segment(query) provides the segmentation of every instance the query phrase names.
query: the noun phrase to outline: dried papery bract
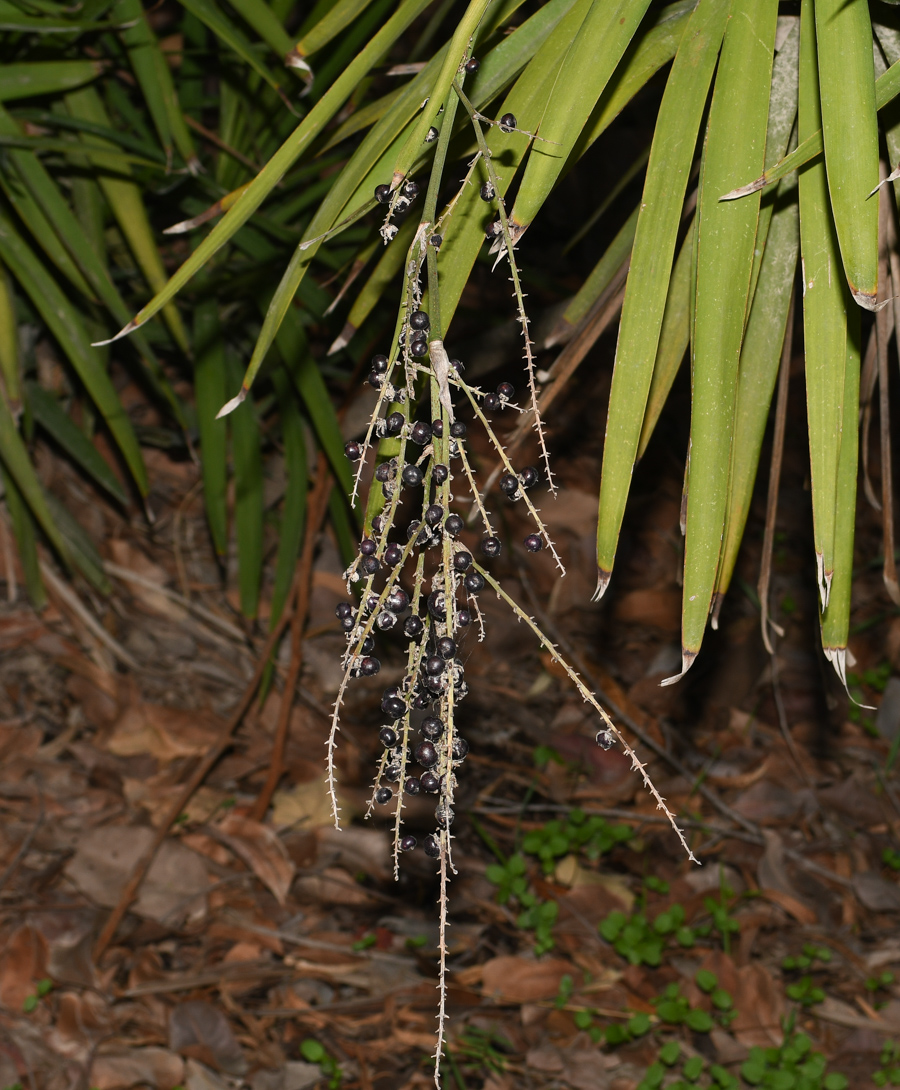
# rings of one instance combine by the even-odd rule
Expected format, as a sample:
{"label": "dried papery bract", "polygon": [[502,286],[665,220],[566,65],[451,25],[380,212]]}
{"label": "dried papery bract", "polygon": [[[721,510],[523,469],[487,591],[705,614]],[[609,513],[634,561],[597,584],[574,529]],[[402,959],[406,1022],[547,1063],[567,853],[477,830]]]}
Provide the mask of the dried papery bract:
{"label": "dried papery bract", "polygon": [[[488,589],[498,595],[531,630],[600,717],[597,741],[606,750],[617,739],[670,823],[691,861],[696,861],[674,817],[649,779],[646,768],[584,684],[536,623],[458,539],[465,524],[454,509],[468,503],[485,528],[481,551],[489,558],[499,555],[502,545],[467,451],[467,416],[483,429],[504,465],[503,491],[509,500],[522,501],[535,527],[521,542],[525,554],[547,547],[563,575],[563,563],[528,491],[541,477],[536,468],[514,467],[487,414],[519,410],[510,382],[486,392],[466,381],[464,364],[452,358],[441,328],[438,250],[432,239],[451,215],[465,187],[476,183],[475,170],[483,162],[494,195],[499,188],[477,115],[456,81],[453,87],[477,131],[479,148],[460,189],[438,219],[435,206],[441,177],[431,177],[420,223],[406,257],[403,297],[389,354],[374,357],[369,380],[380,392],[363,441],[349,444],[348,455],[356,464],[354,495],[366,463],[374,458],[376,475],[369,489],[361,550],[345,574],[352,599],[337,608],[348,642],[327,745],[328,782],[335,825],[340,824],[334,759],[342,705],[352,678],[379,673],[378,641],[398,631],[406,640],[402,681],[382,692],[379,737],[382,746],[366,817],[393,802],[394,870],[397,877],[402,853],[418,849],[415,838],[404,834],[403,812],[406,795],[432,796],[435,803],[435,827],[420,848],[439,863],[440,948],[438,1030],[435,1054],[435,1077],[438,1082],[446,1021],[446,939],[449,875],[453,873],[452,828],[458,772],[470,746],[458,733],[456,708],[468,691],[462,654],[466,631],[477,621],[476,639],[483,640],[487,632],[477,598]],[[516,307],[523,332],[529,395],[549,484],[553,487],[537,403],[533,352],[509,223],[501,200],[496,196],[500,213],[499,243],[509,259]],[[443,170],[456,103],[445,112],[437,142],[434,171]],[[427,271],[427,313],[422,280]]]}

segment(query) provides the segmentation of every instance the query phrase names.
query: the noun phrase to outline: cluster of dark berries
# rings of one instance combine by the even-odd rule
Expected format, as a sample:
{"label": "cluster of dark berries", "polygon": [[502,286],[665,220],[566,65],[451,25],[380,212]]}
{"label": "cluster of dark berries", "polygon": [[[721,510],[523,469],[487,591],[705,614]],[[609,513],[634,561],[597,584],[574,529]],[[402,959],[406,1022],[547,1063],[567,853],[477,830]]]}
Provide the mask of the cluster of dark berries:
{"label": "cluster of dark berries", "polygon": [[413,180],[407,180],[400,187],[395,197],[390,185],[382,184],[375,187],[374,196],[377,202],[384,205],[391,205],[393,200],[390,219],[381,229],[382,236],[386,242],[392,241],[399,229],[397,221],[402,219],[419,193],[419,184]]}

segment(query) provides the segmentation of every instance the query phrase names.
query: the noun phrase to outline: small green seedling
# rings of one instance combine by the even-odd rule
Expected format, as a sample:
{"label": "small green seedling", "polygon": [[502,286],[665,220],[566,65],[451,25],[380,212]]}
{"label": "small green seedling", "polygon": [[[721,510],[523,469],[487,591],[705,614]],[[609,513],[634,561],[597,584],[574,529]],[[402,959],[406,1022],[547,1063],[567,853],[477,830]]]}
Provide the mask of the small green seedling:
{"label": "small green seedling", "polygon": [[875,992],[881,989],[887,989],[892,985],[895,979],[893,972],[886,970],[877,976],[868,978],[865,982],[866,989],[871,992]]}
{"label": "small green seedling", "polygon": [[359,939],[352,943],[351,948],[354,951],[361,951],[375,946],[377,942],[377,938],[376,934],[372,932],[368,932]]}
{"label": "small green seedling", "polygon": [[900,1045],[888,1039],[883,1045],[880,1057],[880,1068],[872,1076],[872,1080],[877,1087],[894,1086],[900,1086]]}
{"label": "small green seedling", "polygon": [[510,1041],[494,1030],[487,1031],[476,1026],[467,1026],[457,1039],[453,1052],[455,1061],[466,1068],[467,1073],[481,1072],[482,1076],[491,1073],[501,1074],[507,1069],[507,1054],[513,1052],[514,1048]]}
{"label": "small green seedling", "polygon": [[883,863],[891,869],[895,871],[900,871],[900,852],[891,847],[888,847],[883,850],[881,858]]}
{"label": "small green seedling", "polygon": [[41,999],[47,996],[53,988],[53,982],[48,978],[44,978],[38,982],[35,988],[35,992],[27,996],[23,1002],[23,1011],[26,1013],[33,1013],[37,1008]]}
{"label": "small green seedling", "polygon": [[553,747],[546,745],[538,745],[533,752],[533,759],[535,766],[540,770],[544,770],[551,762],[564,767],[566,763],[563,757]]}
{"label": "small green seedling", "polygon": [[811,967],[816,960],[828,964],[832,958],[832,952],[827,948],[808,943],[803,946],[803,953],[795,957],[785,957],[782,962],[782,968],[788,971],[798,970],[802,971]]}
{"label": "small green seedling", "polygon": [[342,1081],[342,1073],[336,1059],[314,1038],[305,1038],[300,1045],[300,1052],[303,1058],[308,1062],[319,1066],[323,1076],[328,1080],[327,1085],[330,1090],[338,1090]]}
{"label": "small green seedling", "polygon": [[546,875],[552,873],[557,860],[568,855],[583,852],[590,860],[594,861],[617,845],[630,839],[633,835],[632,829],[625,825],[612,825],[599,815],[587,816],[583,810],[573,809],[565,821],[553,820],[528,833],[523,840],[522,847],[525,853],[537,856]]}
{"label": "small green seedling", "polygon": [[768,1048],[752,1047],[748,1058],[741,1067],[740,1072],[744,1081],[752,1086],[761,1086],[775,1090],[793,1088],[800,1090],[846,1090],[849,1084],[845,1076],[839,1073],[826,1073],[827,1062],[823,1054],[812,1050],[809,1037],[801,1033],[795,1034],[788,1032],[780,1048]]}
{"label": "small green seedling", "polygon": [[825,993],[823,989],[814,985],[812,978],[808,974],[795,983],[787,986],[786,991],[787,997],[805,1007],[809,1007],[824,1001]]}

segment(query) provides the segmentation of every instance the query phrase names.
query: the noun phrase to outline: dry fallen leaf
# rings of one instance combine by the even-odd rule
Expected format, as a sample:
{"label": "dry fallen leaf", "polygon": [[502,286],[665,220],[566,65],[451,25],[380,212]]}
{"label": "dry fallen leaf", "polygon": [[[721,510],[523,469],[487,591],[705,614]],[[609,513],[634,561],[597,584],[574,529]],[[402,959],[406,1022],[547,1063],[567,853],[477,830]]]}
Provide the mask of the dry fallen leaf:
{"label": "dry fallen leaf", "polygon": [[117,756],[131,756],[148,753],[163,763],[181,757],[190,757],[205,754],[218,738],[221,727],[214,715],[200,711],[191,711],[144,703],[135,703],[126,708],[107,737],[103,748]]}
{"label": "dry fallen leaf", "polygon": [[231,1075],[243,1075],[247,1069],[247,1062],[223,1012],[212,1004],[201,1000],[193,1000],[177,1004],[172,1008],[169,1018],[169,1045],[171,1049]]}
{"label": "dry fallen leaf", "polygon": [[285,903],[294,875],[294,867],[282,842],[271,828],[249,818],[230,812],[216,827],[218,834],[231,850],[249,866],[260,880],[268,887],[281,905]]}
{"label": "dry fallen leaf", "polygon": [[324,782],[319,779],[303,783],[299,783],[288,789],[276,791],[273,797],[273,809],[272,822],[277,827],[283,827],[299,825],[305,829],[331,825],[332,821],[331,805]]}
{"label": "dry fallen leaf", "polygon": [[26,997],[34,993],[36,982],[46,976],[47,950],[45,940],[33,927],[26,925],[16,929],[9,938],[0,955],[0,1006],[11,1012],[20,1013]]}
{"label": "dry fallen leaf", "polygon": [[546,958],[539,960],[510,956],[502,956],[491,959],[483,965],[482,982],[483,993],[486,997],[510,999],[520,1002],[554,998],[558,993],[562,977],[573,972],[573,964],[561,959]]}
{"label": "dry fallen leaf", "polygon": [[123,1052],[95,1055],[86,1081],[89,1086],[98,1090],[125,1090],[137,1086],[148,1086],[158,1090],[172,1090],[183,1082],[184,1067],[182,1059],[171,1051],[157,1047],[133,1048]]}

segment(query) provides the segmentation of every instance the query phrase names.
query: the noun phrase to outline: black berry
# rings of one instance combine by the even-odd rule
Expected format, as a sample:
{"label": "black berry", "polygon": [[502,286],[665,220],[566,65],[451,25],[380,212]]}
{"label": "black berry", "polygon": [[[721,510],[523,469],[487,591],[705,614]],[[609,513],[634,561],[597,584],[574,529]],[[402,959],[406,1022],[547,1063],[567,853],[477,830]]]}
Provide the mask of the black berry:
{"label": "black berry", "polygon": [[388,362],[388,357],[382,354],[378,354],[373,357],[371,361],[371,365],[372,371],[383,375],[387,370],[389,361]]}
{"label": "black berry", "polygon": [[435,250],[439,250],[441,246],[443,241],[443,237],[437,234],[433,234],[429,239],[430,244]]}
{"label": "black berry", "polygon": [[399,587],[395,587],[389,594],[385,602],[387,609],[396,614],[400,614],[406,610],[410,603],[410,598],[407,592]]}
{"label": "black berry", "polygon": [[415,465],[409,464],[404,467],[401,476],[403,484],[409,487],[416,487],[421,484],[423,477],[421,469]]}
{"label": "black berry", "polygon": [[597,744],[604,750],[609,750],[615,743],[615,738],[612,732],[606,729],[604,729],[599,731],[596,737]]}
{"label": "black berry", "polygon": [[456,620],[459,627],[466,627],[470,625],[472,620],[470,611],[467,609],[461,609],[457,611]]}
{"label": "black berry", "polygon": [[411,795],[416,795],[420,794],[422,789],[420,781],[418,777],[408,777],[404,783],[404,788],[407,793]]}
{"label": "black berry", "polygon": [[377,550],[377,545],[374,540],[367,538],[361,541],[360,546],[360,551],[363,556],[372,556]]}
{"label": "black berry", "polygon": [[353,617],[353,606],[348,602],[340,602],[335,609],[335,615],[341,620]]}
{"label": "black berry", "polygon": [[448,637],[441,637],[437,642],[437,651],[441,658],[448,660],[452,658],[456,654],[457,648],[455,641]]}
{"label": "black berry", "polygon": [[427,739],[434,741],[438,739],[443,735],[444,725],[440,718],[432,717],[424,719],[419,729],[421,734]]}
{"label": "black berry", "polygon": [[429,129],[425,137],[425,142],[429,143],[433,142],[438,139],[439,134],[439,130],[433,126],[429,128]]}
{"label": "black berry", "polygon": [[445,528],[448,533],[455,536],[462,532],[464,525],[463,519],[458,514],[450,514],[445,521]]}
{"label": "black berry", "polygon": [[440,779],[435,773],[428,771],[423,774],[420,778],[420,783],[422,788],[426,793],[435,794],[440,790]]}
{"label": "black berry", "polygon": [[445,620],[446,614],[445,596],[443,592],[435,591],[429,595],[427,602],[428,611],[431,616],[438,620]]}
{"label": "black berry", "polygon": [[441,676],[429,676],[424,679],[425,688],[432,693],[436,695],[442,693],[447,683],[445,678]]}
{"label": "black berry", "polygon": [[408,852],[414,850],[417,845],[417,841],[415,837],[411,835],[406,835],[400,839],[400,847],[401,851]]}
{"label": "black berry", "polygon": [[464,738],[458,738],[453,742],[452,749],[452,756],[454,760],[460,761],[464,760],[469,751],[469,744]]}
{"label": "black berry", "polygon": [[391,697],[382,701],[382,710],[394,720],[400,719],[404,714],[406,710],[406,705],[404,701],[398,697]]}
{"label": "black berry", "polygon": [[508,382],[501,382],[497,388],[497,395],[502,399],[508,401],[515,397],[515,389],[513,385]]}
{"label": "black berry", "polygon": [[486,557],[495,558],[500,555],[502,547],[500,539],[494,536],[488,536],[483,538],[480,544],[481,551]]}
{"label": "black berry", "polygon": [[386,611],[382,611],[376,618],[376,625],[380,631],[388,631],[395,627],[397,620],[396,614]]}
{"label": "black berry", "polygon": [[377,202],[383,204],[388,204],[391,199],[391,190],[389,185],[385,184],[382,184],[375,187],[374,196]]}
{"label": "black berry", "polygon": [[380,671],[381,665],[380,661],[376,658],[372,656],[365,656],[360,663],[360,670],[363,676],[374,676]]}
{"label": "black berry", "polygon": [[398,736],[395,730],[391,727],[383,726],[379,732],[379,739],[385,747],[390,748],[396,745],[398,740]]}
{"label": "black berry", "polygon": [[481,62],[473,56],[465,65],[465,71],[469,74],[474,74],[480,69]]}
{"label": "black berry", "polygon": [[376,480],[383,483],[392,480],[395,474],[396,468],[394,463],[391,461],[382,463],[376,467],[374,475]]}
{"label": "black berry", "polygon": [[450,436],[457,439],[465,437],[467,433],[467,426],[461,421],[455,421],[450,427]]}
{"label": "black berry", "polygon": [[355,619],[351,616],[352,617],[341,618],[341,626],[344,631],[348,632],[352,630],[355,624]]}
{"label": "black berry", "polygon": [[417,337],[410,343],[410,351],[413,356],[417,358],[423,358],[428,352],[427,340],[423,337]]}
{"label": "black berry", "polygon": [[523,543],[526,549],[530,552],[537,553],[542,549],[543,545],[542,538],[537,534],[531,534],[526,537]]}
{"label": "black berry", "polygon": [[[439,463],[432,466],[432,479],[436,485],[441,485],[449,478],[449,468],[443,464]],[[437,420],[436,424],[442,423]],[[432,434],[438,435],[437,431]]]}
{"label": "black berry", "polygon": [[492,241],[502,233],[502,225],[501,220],[497,219],[490,222],[485,230],[485,234],[488,241]]}
{"label": "black berry", "polygon": [[386,431],[388,435],[398,435],[402,430],[405,420],[402,413],[395,411],[388,416],[385,421],[386,427]]}
{"label": "black berry", "polygon": [[480,196],[483,201],[490,202],[495,197],[495,190],[491,182],[487,181],[480,187]]}
{"label": "black berry", "polygon": [[410,434],[410,439],[418,445],[423,446],[429,442],[431,438],[432,432],[431,426],[427,422],[419,421],[412,428]]}
{"label": "black berry", "polygon": [[439,858],[441,854],[441,848],[439,839],[431,833],[424,839],[423,848],[426,855],[431,858]]}
{"label": "black berry", "polygon": [[522,471],[521,478],[524,489],[529,489],[539,482],[540,478],[539,472],[535,467],[529,466]]}
{"label": "black berry", "polygon": [[344,451],[347,458],[352,461],[356,461],[360,459],[362,455],[362,448],[359,443],[352,441],[345,443]]}
{"label": "black berry", "polygon": [[423,690],[414,696],[412,706],[418,710],[424,710],[430,707],[434,699],[434,695],[426,690]]}
{"label": "black berry", "polygon": [[465,365],[460,361],[456,359],[451,359],[449,362],[451,367],[459,373],[462,373],[465,369]]}
{"label": "black berry", "polygon": [[385,550],[384,557],[385,563],[392,567],[398,565],[402,559],[403,554],[403,550],[397,543],[390,543]]}
{"label": "black berry", "polygon": [[409,324],[414,330],[421,331],[428,331],[430,328],[430,320],[427,312],[420,310],[416,310],[410,315]]}
{"label": "black berry", "polygon": [[373,388],[378,389],[383,385],[384,379],[384,375],[377,373],[379,372],[371,371],[368,376],[367,381]]}
{"label": "black berry", "polygon": [[501,405],[500,399],[496,394],[488,393],[483,397],[483,406],[486,412],[495,412]]}
{"label": "black berry", "polygon": [[517,121],[515,117],[512,113],[505,113],[499,120],[498,124],[501,132],[509,133],[517,128]]}
{"label": "black berry", "polygon": [[380,561],[374,556],[364,556],[361,561],[360,565],[363,571],[368,575],[374,575],[380,568]]}
{"label": "black berry", "polygon": [[443,436],[443,421],[439,419],[432,421],[432,433],[435,437],[440,438]]}
{"label": "black berry", "polygon": [[444,660],[438,655],[427,658],[425,665],[425,670],[428,675],[435,676],[439,675],[444,672],[445,665]]}
{"label": "black berry", "polygon": [[456,571],[463,572],[472,564],[472,558],[471,554],[464,550],[455,553],[453,557],[453,566]]}
{"label": "black berry", "polygon": [[413,616],[407,619],[404,624],[404,633],[408,638],[413,639],[420,637],[424,631],[424,623],[419,617]]}
{"label": "black berry", "polygon": [[422,766],[426,768],[431,768],[438,762],[438,755],[435,747],[431,741],[425,740],[416,747],[414,754],[416,761]]}
{"label": "black berry", "polygon": [[519,491],[519,482],[517,477],[511,474],[507,474],[500,478],[499,486],[501,491],[508,496],[513,496]]}
{"label": "black berry", "polygon": [[391,789],[387,787],[380,787],[375,793],[375,799],[376,803],[383,805],[387,804],[393,798],[393,793]]}
{"label": "black berry", "polygon": [[370,633],[364,640],[362,645],[361,652],[364,655],[370,655],[374,649],[375,645],[374,636]]}
{"label": "black berry", "polygon": [[432,504],[426,509],[425,516],[425,521],[429,526],[434,527],[438,525],[443,517],[443,508],[438,504]]}
{"label": "black berry", "polygon": [[409,180],[404,183],[401,189],[402,194],[411,201],[415,199],[419,192],[419,184],[412,180]]}
{"label": "black berry", "polygon": [[485,585],[485,579],[478,571],[472,571],[467,574],[464,580],[464,585],[467,591],[473,594],[477,593],[483,589]]}
{"label": "black berry", "polygon": [[390,782],[396,782],[400,779],[401,773],[401,768],[399,764],[391,764],[384,770],[384,778]]}

